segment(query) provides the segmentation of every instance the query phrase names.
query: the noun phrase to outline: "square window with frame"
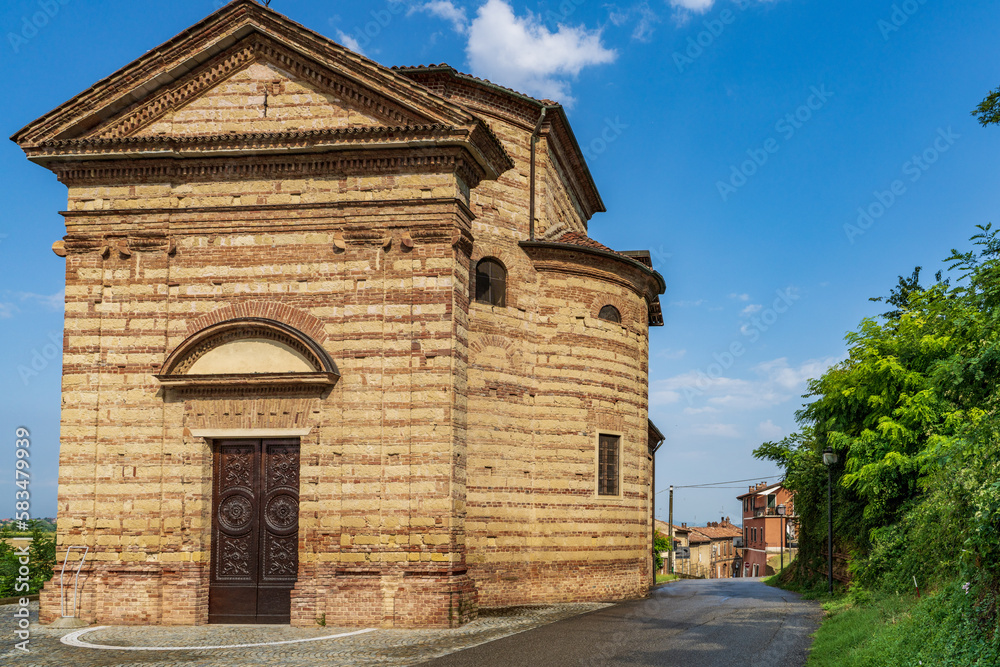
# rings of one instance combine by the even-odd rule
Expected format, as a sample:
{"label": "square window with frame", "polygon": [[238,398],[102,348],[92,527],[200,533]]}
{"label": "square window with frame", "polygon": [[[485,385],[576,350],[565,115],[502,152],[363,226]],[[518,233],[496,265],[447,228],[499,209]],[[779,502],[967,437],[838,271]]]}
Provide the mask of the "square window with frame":
{"label": "square window with frame", "polygon": [[620,436],[600,433],[598,441],[598,496],[620,496]]}

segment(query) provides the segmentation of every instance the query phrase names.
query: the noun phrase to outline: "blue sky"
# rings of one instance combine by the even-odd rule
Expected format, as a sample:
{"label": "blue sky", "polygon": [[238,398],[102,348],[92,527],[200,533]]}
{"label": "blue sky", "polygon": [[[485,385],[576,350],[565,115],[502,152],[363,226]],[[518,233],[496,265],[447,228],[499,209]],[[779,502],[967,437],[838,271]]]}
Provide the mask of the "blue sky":
{"label": "blue sky", "polygon": [[[754,446],[792,432],[806,380],[845,356],[844,334],[863,318],[885,310],[867,298],[886,294],[897,278],[919,264],[932,274],[952,247],[965,248],[975,225],[999,221],[1000,128],[981,129],[969,112],[1000,80],[1000,6],[988,0],[948,3],[937,0],[812,2],[805,0],[506,1],[363,3],[274,0],[271,7],[385,65],[444,63],[527,93],[563,101],[609,211],[591,220],[590,235],[615,249],[649,248],[666,281],[665,326],[651,333],[651,417],[668,437],[657,458],[658,487],[773,476],[777,469],[750,457]],[[14,143],[0,143],[0,172],[7,187],[0,225],[0,372],[0,470],[12,470],[14,429],[21,424],[32,429],[34,515],[54,515],[60,380],[58,355],[64,263],[48,249],[62,234],[66,192],[50,173],[27,162]],[[202,18],[223,3],[191,0],[162,3],[68,0],[9,0],[0,9],[0,56],[8,76],[2,128],[6,136]],[[738,489],[677,490],[674,519],[697,524],[739,514]],[[4,472],[0,485],[0,516],[13,511],[12,475]],[[657,516],[667,518],[666,492],[657,496]]]}

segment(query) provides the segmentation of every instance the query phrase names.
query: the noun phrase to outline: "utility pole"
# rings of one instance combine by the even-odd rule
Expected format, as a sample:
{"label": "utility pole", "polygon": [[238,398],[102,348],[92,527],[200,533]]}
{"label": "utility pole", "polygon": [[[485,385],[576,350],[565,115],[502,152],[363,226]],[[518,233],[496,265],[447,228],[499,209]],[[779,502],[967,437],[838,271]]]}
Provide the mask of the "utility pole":
{"label": "utility pole", "polygon": [[779,541],[781,553],[780,556],[780,570],[783,570],[784,566],[785,537],[786,533],[786,520],[787,506],[783,504],[782,505],[778,505],[776,510],[778,514],[781,533],[780,541]]}
{"label": "utility pole", "polygon": [[674,553],[675,549],[674,540],[673,509],[673,501],[674,489],[673,485],[670,485],[669,490],[668,533],[669,531],[670,549],[668,559],[668,574],[674,574]]}

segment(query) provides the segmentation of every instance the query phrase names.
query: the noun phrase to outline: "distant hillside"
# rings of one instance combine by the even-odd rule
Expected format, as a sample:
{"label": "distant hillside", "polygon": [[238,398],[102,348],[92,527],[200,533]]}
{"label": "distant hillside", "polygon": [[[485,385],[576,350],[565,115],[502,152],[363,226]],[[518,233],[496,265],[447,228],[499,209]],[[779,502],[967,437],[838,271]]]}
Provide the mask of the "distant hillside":
{"label": "distant hillside", "polygon": [[[34,520],[43,531],[48,532],[56,532],[56,518],[49,517],[47,518],[39,518]],[[16,521],[10,517],[6,519],[0,519],[0,529],[8,529],[16,531],[17,529]]]}

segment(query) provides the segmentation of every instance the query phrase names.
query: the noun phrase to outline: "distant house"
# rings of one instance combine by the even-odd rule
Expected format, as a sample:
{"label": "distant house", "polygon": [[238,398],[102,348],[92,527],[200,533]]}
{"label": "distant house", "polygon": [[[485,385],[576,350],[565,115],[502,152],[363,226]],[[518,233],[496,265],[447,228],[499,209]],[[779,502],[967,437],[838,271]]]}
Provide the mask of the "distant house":
{"label": "distant house", "polygon": [[[677,545],[689,548],[690,558],[675,558],[674,572],[683,576],[695,578],[729,578],[734,576],[734,564],[740,563],[740,555],[732,540],[742,535],[741,529],[731,524],[728,517],[724,517],[718,522],[711,522],[703,527],[688,527],[686,523],[673,527]],[[666,534],[670,524],[657,520],[657,530]]]}
{"label": "distant house", "polygon": [[[689,536],[690,530],[683,524],[679,526],[674,523],[674,548],[679,547],[689,547]],[[654,520],[654,526],[655,530],[664,536],[668,536],[670,524],[661,520]],[[674,565],[674,573],[685,573],[685,569],[689,563],[689,559],[675,558]],[[659,574],[669,573],[669,559],[667,554],[663,555],[663,566],[659,569]]]}
{"label": "distant house", "polygon": [[[755,577],[773,574],[774,570],[767,565],[767,556],[781,553],[782,546],[787,547],[795,541],[797,520],[794,509],[794,494],[779,484],[761,483],[750,487],[748,492],[739,496],[743,507],[743,532],[745,544],[742,576]],[[780,506],[784,506],[784,516],[778,513]]]}
{"label": "distant house", "polygon": [[711,570],[711,550],[712,540],[697,529],[689,529],[689,538],[690,557],[684,565],[684,569],[681,573],[687,576],[701,578],[710,578]]}
{"label": "distant house", "polygon": [[731,523],[729,517],[724,517],[718,522],[709,522],[705,527],[695,527],[691,529],[692,558],[695,550],[693,546],[697,540],[699,547],[699,557],[702,549],[707,549],[707,578],[729,578],[740,575],[737,569],[741,560],[741,555],[734,544],[734,539],[744,535],[741,529]]}

